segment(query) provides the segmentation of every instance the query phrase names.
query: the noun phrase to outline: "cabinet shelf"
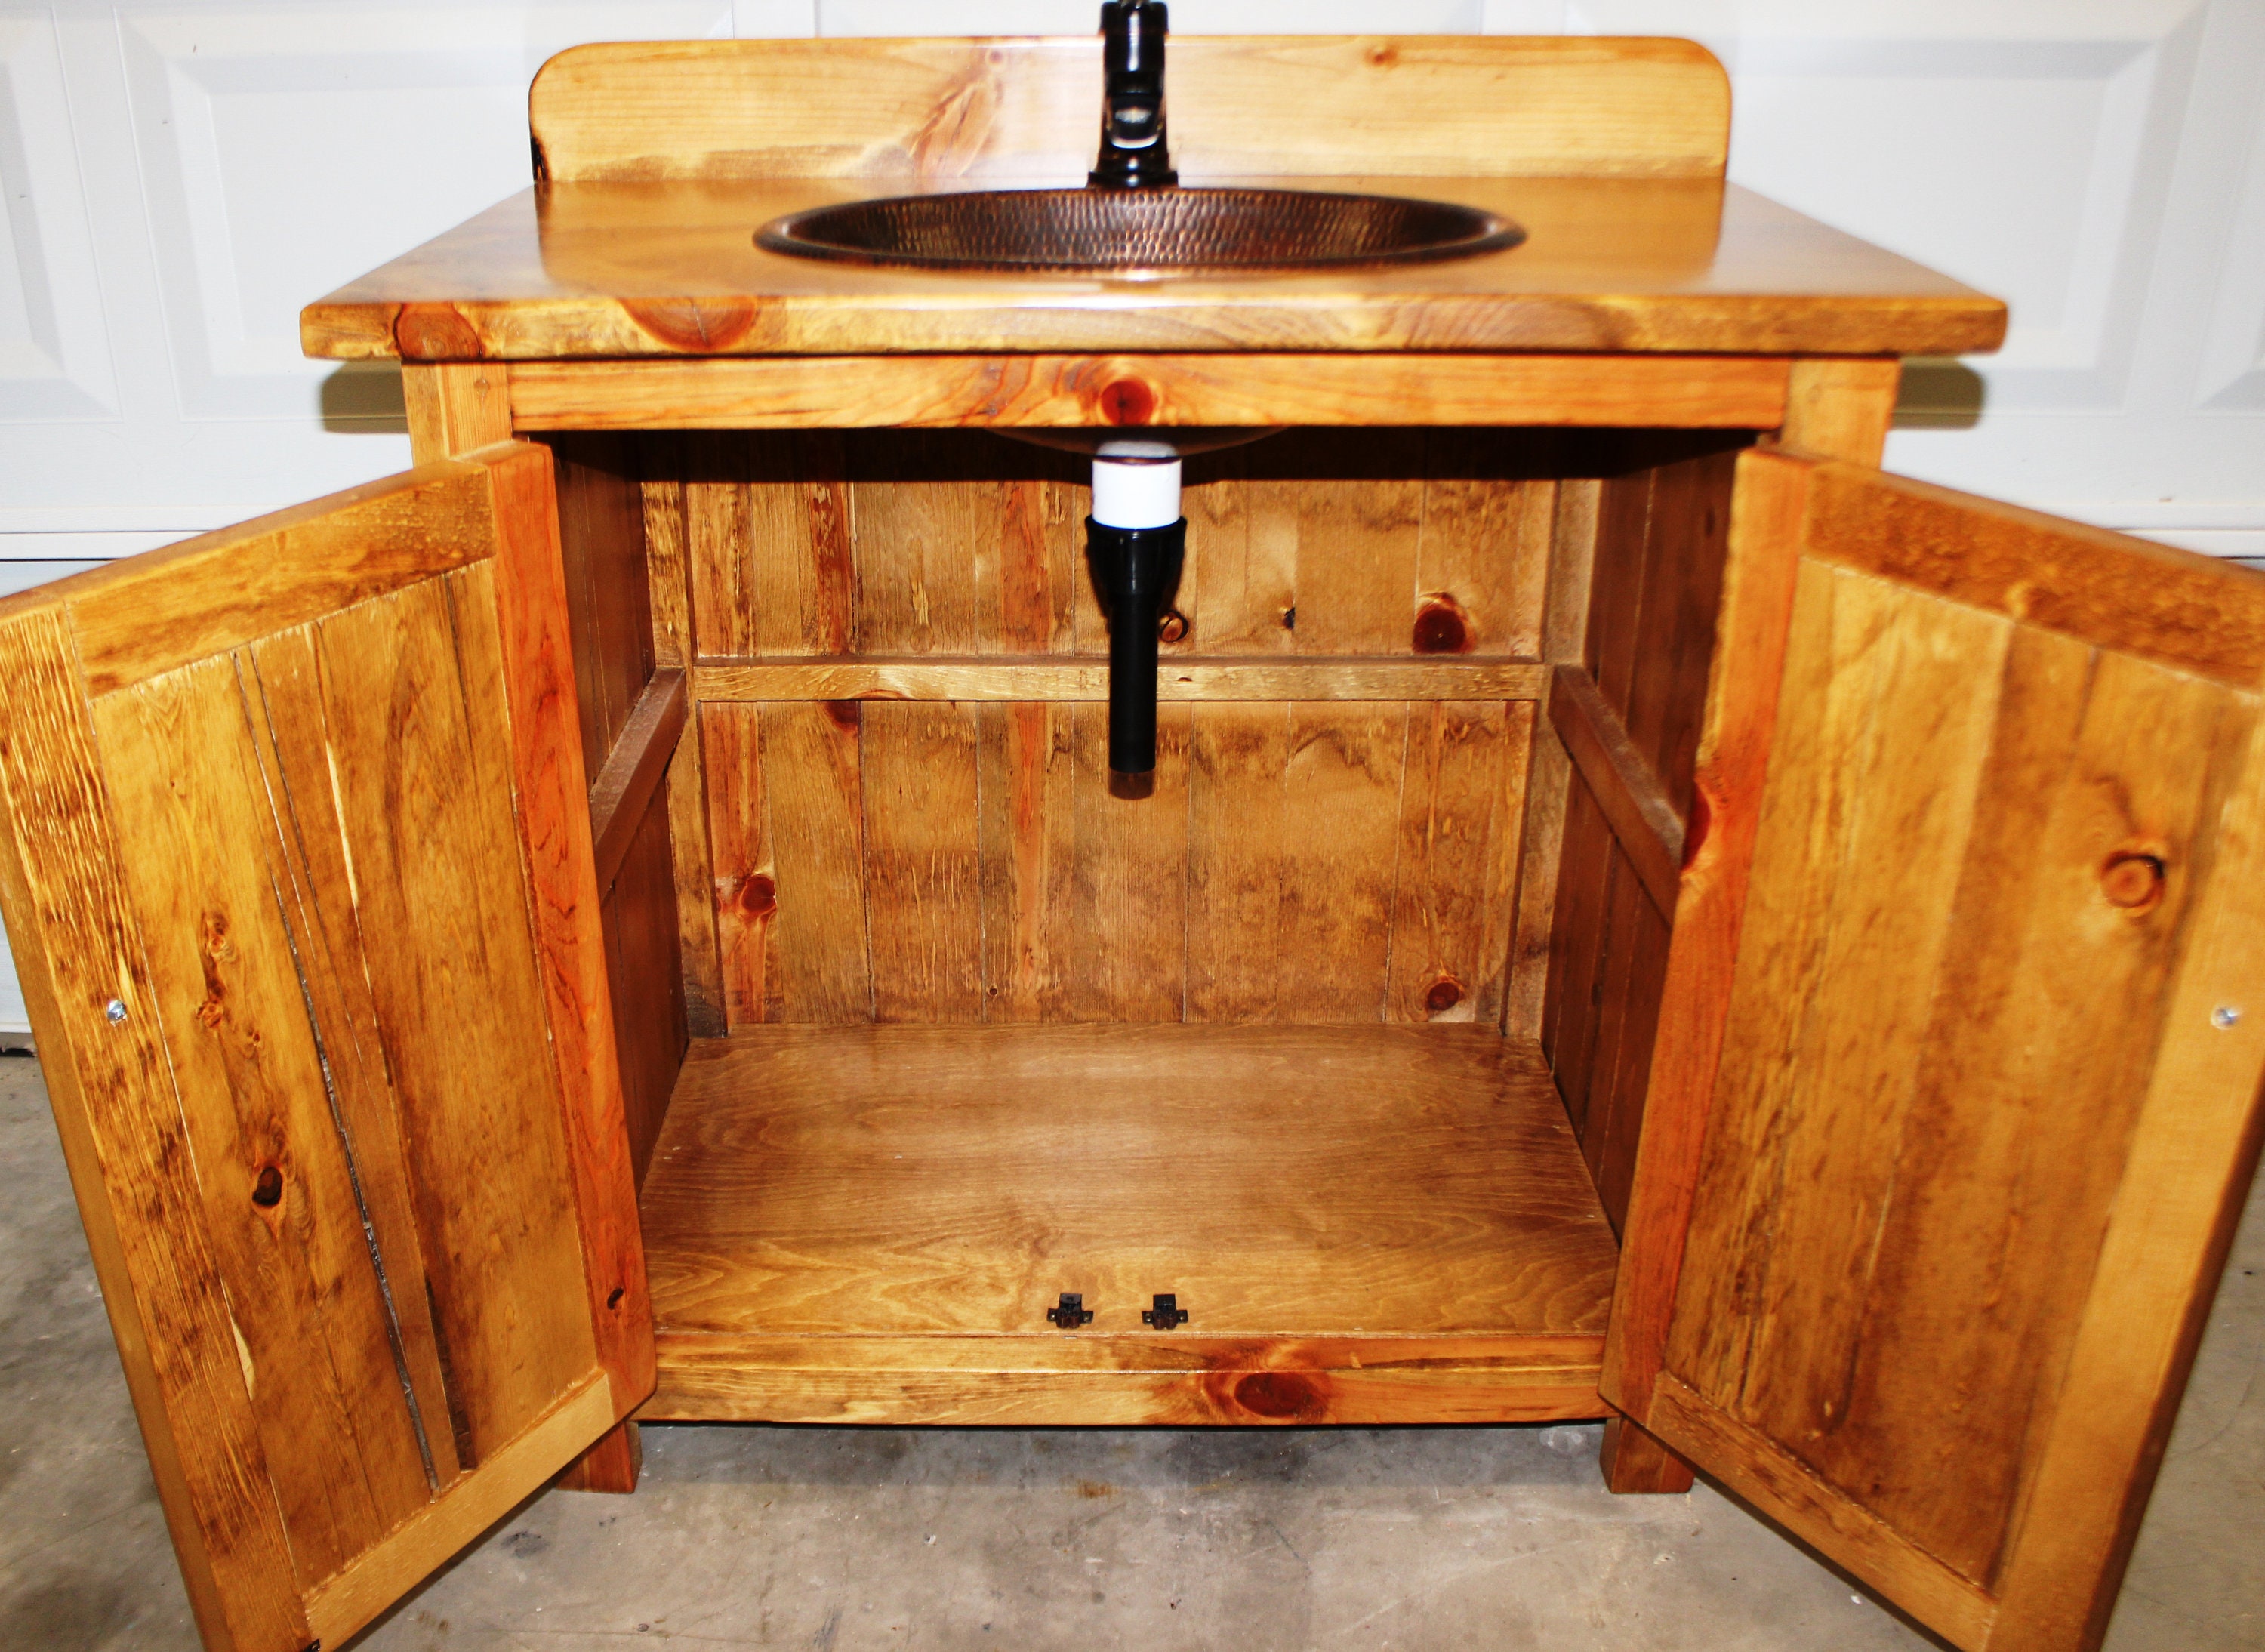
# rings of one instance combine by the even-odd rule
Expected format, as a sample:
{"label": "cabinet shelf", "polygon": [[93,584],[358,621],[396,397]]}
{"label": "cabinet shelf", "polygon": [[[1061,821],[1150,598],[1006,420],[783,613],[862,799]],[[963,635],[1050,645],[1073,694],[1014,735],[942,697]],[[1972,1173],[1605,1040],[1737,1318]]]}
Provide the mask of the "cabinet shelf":
{"label": "cabinet shelf", "polygon": [[[692,1044],[642,1195],[661,1379],[645,1416],[810,1422],[1086,1423],[1528,1420],[1603,1415],[1595,1390],[1617,1248],[1550,1079],[1535,1048],[1479,1028],[1127,1025],[876,1027],[767,1027]],[[1084,1333],[1062,1334],[1043,1318],[1063,1291],[1079,1292],[1096,1318]],[[1145,1330],[1139,1312],[1165,1291],[1193,1314],[1173,1333]]]}

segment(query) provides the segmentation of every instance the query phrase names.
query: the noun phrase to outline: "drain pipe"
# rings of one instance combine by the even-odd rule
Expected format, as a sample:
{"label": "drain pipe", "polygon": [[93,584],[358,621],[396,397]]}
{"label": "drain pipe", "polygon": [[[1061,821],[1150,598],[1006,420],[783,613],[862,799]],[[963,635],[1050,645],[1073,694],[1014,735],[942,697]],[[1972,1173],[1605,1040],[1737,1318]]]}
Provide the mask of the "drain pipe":
{"label": "drain pipe", "polygon": [[1136,451],[1142,444],[1125,442],[1122,452],[1096,455],[1092,466],[1093,514],[1088,519],[1088,553],[1108,619],[1110,643],[1109,790],[1117,797],[1140,798],[1153,794],[1155,761],[1159,616],[1180,575],[1187,528],[1181,511],[1182,461],[1160,443],[1153,454]]}

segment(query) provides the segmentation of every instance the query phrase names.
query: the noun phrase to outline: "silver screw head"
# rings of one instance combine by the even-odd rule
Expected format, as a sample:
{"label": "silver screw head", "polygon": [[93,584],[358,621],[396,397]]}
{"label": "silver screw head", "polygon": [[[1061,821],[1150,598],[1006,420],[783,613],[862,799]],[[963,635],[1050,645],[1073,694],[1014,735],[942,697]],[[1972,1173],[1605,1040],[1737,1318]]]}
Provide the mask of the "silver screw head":
{"label": "silver screw head", "polygon": [[2210,1018],[2213,1025],[2221,1030],[2231,1029],[2240,1022],[2243,1014],[2240,1008],[2229,1005],[2219,1005],[2212,1010]]}
{"label": "silver screw head", "polygon": [[127,1005],[120,1000],[113,998],[106,1004],[105,1011],[107,1020],[113,1024],[122,1023],[127,1019],[128,1012]]}

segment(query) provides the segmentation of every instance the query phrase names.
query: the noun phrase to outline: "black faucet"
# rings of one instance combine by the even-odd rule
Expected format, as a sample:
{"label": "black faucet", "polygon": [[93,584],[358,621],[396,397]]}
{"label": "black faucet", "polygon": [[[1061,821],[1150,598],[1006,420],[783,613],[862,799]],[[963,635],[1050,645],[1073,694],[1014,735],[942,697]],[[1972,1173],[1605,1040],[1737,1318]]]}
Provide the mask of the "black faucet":
{"label": "black faucet", "polygon": [[1105,0],[1101,8],[1104,47],[1105,84],[1100,150],[1089,178],[1089,186],[1120,189],[1168,187],[1178,183],[1167,148],[1164,103],[1165,40],[1169,25],[1168,7],[1162,0]]}

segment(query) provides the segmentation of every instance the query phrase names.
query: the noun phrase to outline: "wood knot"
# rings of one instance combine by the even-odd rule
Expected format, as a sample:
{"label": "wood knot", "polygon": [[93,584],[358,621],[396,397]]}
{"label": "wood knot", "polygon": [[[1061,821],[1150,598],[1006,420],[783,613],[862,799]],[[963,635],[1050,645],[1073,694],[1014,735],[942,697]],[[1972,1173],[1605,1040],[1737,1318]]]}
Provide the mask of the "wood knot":
{"label": "wood knot", "polygon": [[2101,888],[2109,904],[2135,914],[2146,913],[2159,903],[2165,890],[2167,869],[2165,861],[2156,854],[2138,850],[2120,850],[2108,856],[2101,871]]}
{"label": "wood knot", "polygon": [[738,904],[743,914],[752,921],[760,921],[772,915],[776,908],[775,879],[770,876],[758,873],[746,878],[738,894]]}
{"label": "wood knot", "polygon": [[860,730],[862,720],[862,711],[859,702],[854,700],[831,700],[823,702],[827,717],[839,729],[854,733]]}
{"label": "wood knot", "polygon": [[640,331],[674,350],[688,353],[710,353],[728,350],[744,342],[757,323],[759,310],[754,301],[741,296],[623,301],[623,308]]}
{"label": "wood knot", "polygon": [[1104,422],[1113,426],[1137,426],[1148,424],[1155,412],[1157,399],[1154,390],[1143,381],[1129,377],[1113,381],[1101,389],[1097,398],[1099,411]]}
{"label": "wood knot", "polygon": [[1464,986],[1451,975],[1443,973],[1430,987],[1425,993],[1424,1002],[1427,1013],[1435,1017],[1453,1009],[1461,1002],[1465,995]]}
{"label": "wood knot", "polygon": [[1242,1372],[1233,1382],[1227,1394],[1234,1409],[1251,1417],[1275,1423],[1308,1423],[1325,1419],[1329,1409],[1329,1384],[1320,1373],[1273,1371]]}
{"label": "wood knot", "polygon": [[484,353],[484,345],[472,324],[451,306],[444,303],[404,303],[396,316],[393,329],[395,343],[403,360],[429,361],[480,360]]}
{"label": "wood knot", "polygon": [[283,1179],[279,1168],[272,1163],[261,1167],[257,1174],[251,1197],[252,1204],[263,1209],[273,1209],[280,1204],[283,1190]]}
{"label": "wood knot", "polygon": [[1398,62],[1400,55],[1397,46],[1384,44],[1372,47],[1366,54],[1368,62],[1374,67],[1389,67]]}
{"label": "wood knot", "polygon": [[1414,651],[1424,654],[1461,653],[1471,648],[1471,629],[1467,616],[1452,593],[1439,593],[1426,596],[1415,620],[1411,640]]}
{"label": "wood knot", "polygon": [[1169,644],[1179,643],[1186,637],[1191,629],[1189,622],[1183,615],[1175,608],[1167,609],[1158,619],[1158,637],[1161,643]]}

